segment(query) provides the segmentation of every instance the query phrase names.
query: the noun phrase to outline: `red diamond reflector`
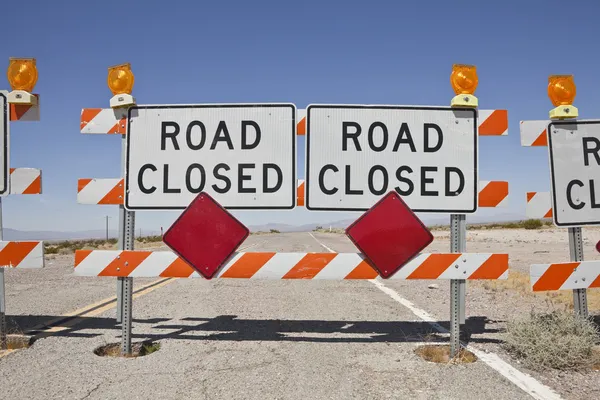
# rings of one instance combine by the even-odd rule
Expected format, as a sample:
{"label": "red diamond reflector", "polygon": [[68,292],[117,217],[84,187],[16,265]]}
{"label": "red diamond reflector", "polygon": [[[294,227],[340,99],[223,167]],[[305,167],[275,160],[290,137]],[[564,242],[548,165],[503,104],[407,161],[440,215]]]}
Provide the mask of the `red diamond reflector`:
{"label": "red diamond reflector", "polygon": [[600,251],[600,240],[596,245],[596,249],[599,253]]}
{"label": "red diamond reflector", "polygon": [[370,263],[379,273],[382,277],[387,278],[391,276],[405,264],[418,254],[433,241],[433,235],[401,198],[397,192],[391,191],[381,199],[345,230],[347,235]]}
{"label": "red diamond reflector", "polygon": [[249,230],[211,197],[202,191],[183,212],[163,236],[163,242],[168,246],[181,258],[207,279],[212,278],[215,274],[232,255],[241,244],[249,236]]}

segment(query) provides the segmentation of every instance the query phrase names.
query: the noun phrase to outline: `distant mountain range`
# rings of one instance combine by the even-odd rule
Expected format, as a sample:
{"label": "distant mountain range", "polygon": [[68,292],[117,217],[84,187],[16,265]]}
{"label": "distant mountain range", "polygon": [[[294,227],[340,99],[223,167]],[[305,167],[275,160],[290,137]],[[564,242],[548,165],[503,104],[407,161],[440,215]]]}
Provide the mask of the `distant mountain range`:
{"label": "distant mountain range", "polygon": [[[71,240],[94,239],[106,239],[106,230],[100,230],[74,231],[69,232],[51,231],[24,231],[7,228],[3,228],[4,240],[11,240],[15,241],[24,240],[37,240],[52,241]],[[249,226],[250,232],[268,232],[272,230],[276,230],[282,232],[309,232],[320,226],[326,229],[330,227],[335,228],[345,228],[353,222],[353,219],[348,219],[331,222],[315,223],[300,225],[296,225],[273,223]],[[507,214],[498,214],[491,216],[479,216],[475,215],[467,217],[467,222],[473,224],[500,222],[518,221],[524,219],[522,215],[506,213]],[[449,217],[429,216],[420,216],[427,226],[444,225],[449,225]],[[117,238],[117,231],[109,231],[109,238]]]}
{"label": "distant mountain range", "polygon": [[[318,225],[325,229],[332,228],[345,228],[355,221],[352,219],[331,222],[306,224],[298,226],[286,224],[272,223],[261,225],[248,226],[251,232],[268,232],[273,229],[282,232],[308,232],[314,230]],[[518,214],[504,213],[506,214],[498,214],[491,216],[487,216],[475,215],[467,217],[467,222],[473,224],[479,224],[497,222],[506,222],[519,221],[525,218]],[[419,216],[425,224],[427,226],[449,225],[450,221],[450,217],[428,216]]]}

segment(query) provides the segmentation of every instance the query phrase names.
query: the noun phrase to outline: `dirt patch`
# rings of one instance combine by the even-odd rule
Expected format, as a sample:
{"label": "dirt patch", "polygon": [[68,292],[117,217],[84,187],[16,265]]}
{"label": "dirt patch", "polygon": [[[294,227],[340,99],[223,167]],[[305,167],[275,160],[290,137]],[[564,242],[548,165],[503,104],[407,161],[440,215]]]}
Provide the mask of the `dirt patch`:
{"label": "dirt patch", "polygon": [[0,342],[0,350],[13,350],[27,348],[31,346],[33,342],[33,338],[30,336],[19,334],[9,334],[6,338],[6,343],[4,347]]}
{"label": "dirt patch", "polygon": [[99,347],[94,350],[94,354],[104,357],[119,357],[132,358],[144,356],[154,353],[160,349],[160,343],[157,342],[147,341],[142,342],[132,343],[132,351],[130,355],[123,355],[121,352],[121,343],[112,343],[105,345]]}
{"label": "dirt patch", "polygon": [[423,345],[416,348],[415,353],[425,360],[430,362],[439,363],[474,363],[478,358],[471,352],[463,348],[459,352],[457,356],[453,358],[450,357],[450,345]]}

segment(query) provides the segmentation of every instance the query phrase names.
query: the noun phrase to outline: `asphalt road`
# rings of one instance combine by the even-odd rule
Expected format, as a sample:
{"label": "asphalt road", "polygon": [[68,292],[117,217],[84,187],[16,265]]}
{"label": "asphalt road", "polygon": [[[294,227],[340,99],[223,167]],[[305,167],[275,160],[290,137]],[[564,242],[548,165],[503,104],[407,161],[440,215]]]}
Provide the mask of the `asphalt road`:
{"label": "asphalt road", "polygon": [[[91,304],[99,304],[88,316],[68,321],[34,343],[31,348],[13,352],[0,359],[0,392],[5,399],[189,399],[433,399],[528,399],[532,397],[484,361],[459,365],[441,365],[424,361],[413,352],[421,342],[447,340],[406,305],[400,304],[392,293],[396,293],[443,320],[447,305],[431,307],[422,289],[409,291],[402,283],[383,282],[379,286],[370,281],[274,281],[177,279],[167,280],[139,295],[134,301],[134,341],[153,339],[161,342],[161,350],[150,355],[133,359],[99,357],[92,352],[96,347],[120,340],[120,328],[114,324],[115,309],[111,305],[116,278],[72,277],[72,257],[62,256],[51,261],[43,271],[7,271],[7,308],[13,326],[25,330]],[[357,251],[344,236],[299,234],[251,236],[244,245],[254,251],[326,251],[320,243],[335,251]],[[135,279],[137,289],[157,279]],[[485,332],[478,336],[485,344]]]}

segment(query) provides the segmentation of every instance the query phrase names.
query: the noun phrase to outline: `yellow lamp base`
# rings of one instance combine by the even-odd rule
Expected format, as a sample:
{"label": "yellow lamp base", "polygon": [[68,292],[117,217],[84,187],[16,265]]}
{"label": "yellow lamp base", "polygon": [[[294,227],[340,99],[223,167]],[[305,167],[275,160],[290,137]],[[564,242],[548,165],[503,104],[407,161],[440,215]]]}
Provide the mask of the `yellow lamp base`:
{"label": "yellow lamp base", "polygon": [[37,97],[30,93],[22,90],[14,90],[8,94],[7,98],[7,102],[11,104],[32,105],[37,105],[38,101]]}
{"label": "yellow lamp base", "polygon": [[462,94],[455,96],[451,101],[451,106],[454,107],[460,106],[461,107],[478,107],[478,98],[473,95],[469,94]]}
{"label": "yellow lamp base", "polygon": [[110,107],[113,108],[125,107],[129,106],[136,105],[136,101],[134,97],[129,94],[118,94],[114,96],[113,96],[110,101]]}
{"label": "yellow lamp base", "polygon": [[578,110],[575,106],[571,105],[562,105],[552,109],[549,113],[550,119],[557,119],[578,118]]}

